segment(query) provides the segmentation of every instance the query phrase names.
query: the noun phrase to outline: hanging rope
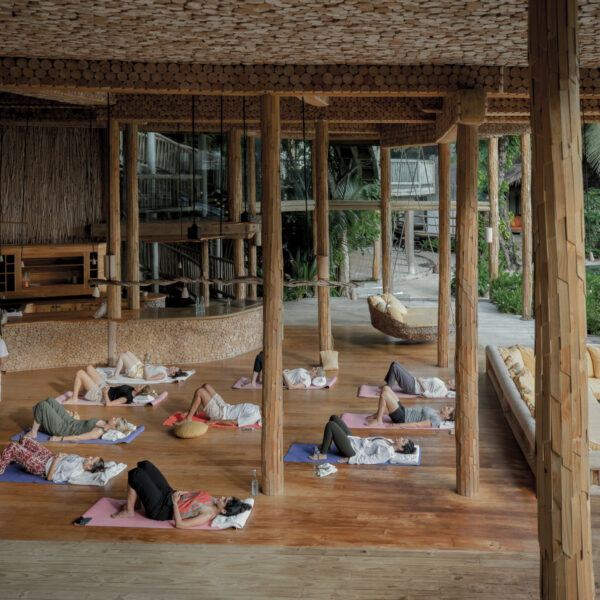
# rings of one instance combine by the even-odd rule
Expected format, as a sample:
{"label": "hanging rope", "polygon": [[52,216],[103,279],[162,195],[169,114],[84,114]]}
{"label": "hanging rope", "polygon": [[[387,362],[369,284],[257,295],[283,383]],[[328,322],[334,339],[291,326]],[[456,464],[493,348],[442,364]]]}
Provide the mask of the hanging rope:
{"label": "hanging rope", "polygon": [[[584,169],[584,212],[589,196],[588,197],[589,190],[589,168],[587,156],[587,135],[585,129],[585,108],[582,103],[582,118],[583,140],[583,151],[584,161],[583,165]],[[590,255],[593,251],[591,245],[591,220],[587,218],[587,223],[586,225],[588,241],[590,244]]]}
{"label": "hanging rope", "polygon": [[223,152],[224,144],[223,121],[223,97],[221,94],[220,101],[220,158],[219,167],[220,189],[220,219],[219,230],[220,236],[222,236],[223,222],[224,201],[223,184],[224,177],[223,176]]}
{"label": "hanging rope", "polygon": [[305,206],[305,224],[307,251],[307,256],[312,256],[312,244],[310,243],[310,239],[308,235],[309,226],[308,207],[308,192],[307,169],[306,142],[305,106],[304,96],[302,96],[302,129],[303,151],[303,172],[304,184]]}
{"label": "hanging rope", "polygon": [[246,106],[245,95],[242,98],[242,106],[243,128],[243,170],[242,174],[243,184],[243,188],[242,195],[243,193],[244,212],[246,216],[246,220],[248,220],[247,203],[247,135],[246,112]]}
{"label": "hanging rope", "polygon": [[27,153],[27,145],[29,130],[29,118],[27,115],[26,121],[26,125],[23,146],[23,165],[22,188],[22,197],[21,220],[21,267],[23,267],[23,257],[24,235],[24,226],[25,204],[25,193],[26,175]]}
{"label": "hanging rope", "polygon": [[196,212],[195,189],[195,153],[196,149],[195,136],[195,95],[192,95],[192,154],[191,152],[192,160],[192,178],[191,193],[191,197],[193,212],[193,224],[196,225]]}
{"label": "hanging rope", "polygon": [[2,222],[4,214],[2,199],[2,169],[3,165],[4,135],[4,125],[0,129],[0,263],[3,262],[1,251],[2,237]]}

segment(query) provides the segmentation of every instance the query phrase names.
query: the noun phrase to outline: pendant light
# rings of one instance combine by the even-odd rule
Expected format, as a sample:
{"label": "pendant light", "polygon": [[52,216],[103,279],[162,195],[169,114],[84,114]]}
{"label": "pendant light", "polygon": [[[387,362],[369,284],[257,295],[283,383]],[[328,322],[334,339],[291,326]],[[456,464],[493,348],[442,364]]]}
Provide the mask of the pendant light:
{"label": "pendant light", "polygon": [[[195,96],[192,94],[192,181],[191,190],[193,214],[193,223],[189,228],[188,226],[187,236],[189,240],[201,240],[201,231],[196,222],[196,210],[195,187],[195,155],[196,151],[195,132]],[[183,291],[187,292],[187,288],[185,286]]]}
{"label": "pendant light", "polygon": [[94,298],[98,298],[100,297],[100,293],[99,288],[97,285],[94,285],[92,291],[92,295]]}
{"label": "pendant light", "polygon": [[183,299],[188,299],[189,297],[189,292],[186,284],[184,284],[181,295],[182,300]]}

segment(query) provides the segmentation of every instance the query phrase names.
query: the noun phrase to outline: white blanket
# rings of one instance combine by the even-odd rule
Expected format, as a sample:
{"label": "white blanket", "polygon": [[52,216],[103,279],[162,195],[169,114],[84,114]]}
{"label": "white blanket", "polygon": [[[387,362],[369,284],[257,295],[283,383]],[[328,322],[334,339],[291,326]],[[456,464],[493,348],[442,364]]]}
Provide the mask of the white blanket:
{"label": "white blanket", "polygon": [[117,441],[126,437],[127,437],[137,430],[136,426],[128,422],[127,422],[129,429],[127,433],[124,433],[115,429],[111,429],[105,432],[100,438],[107,441]]}
{"label": "white blanket", "polygon": [[150,384],[172,383],[185,381],[195,373],[195,370],[186,370],[187,375],[183,377],[173,378],[166,377],[160,380],[149,380],[133,378],[128,377],[124,374],[114,375],[114,369],[109,367],[98,367],[97,370],[108,383],[113,384],[125,384],[129,385]]}
{"label": "white blanket", "polygon": [[[252,510],[251,509],[236,515],[232,516],[219,515],[212,520],[211,527],[222,529],[232,527],[236,529],[240,529],[243,528],[251,514]],[[253,507],[254,505],[254,498],[247,498],[242,501],[249,504]]]}
{"label": "white blanket", "polygon": [[101,472],[92,473],[88,471],[82,471],[68,481],[70,484],[83,485],[89,485],[104,486],[111,479],[127,468],[126,463],[116,463],[113,461],[105,462],[105,470]]}

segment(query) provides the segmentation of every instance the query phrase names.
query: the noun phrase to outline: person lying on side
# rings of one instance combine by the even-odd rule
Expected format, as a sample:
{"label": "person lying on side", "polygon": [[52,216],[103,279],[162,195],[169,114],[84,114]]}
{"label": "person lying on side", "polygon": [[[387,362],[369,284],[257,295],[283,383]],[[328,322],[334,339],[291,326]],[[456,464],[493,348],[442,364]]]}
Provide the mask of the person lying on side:
{"label": "person lying on side", "polygon": [[85,484],[89,483],[86,478],[82,478],[83,473],[87,471],[92,473],[103,472],[105,468],[104,460],[96,455],[85,458],[75,454],[53,453],[35,440],[22,436],[18,442],[13,441],[0,453],[0,475],[4,473],[7,466],[11,463],[19,463],[26,472],[43,477],[56,483],[67,482],[73,484]]}
{"label": "person lying on side", "polygon": [[144,365],[132,352],[128,351],[119,356],[115,369],[114,374],[116,376],[124,372],[127,377],[134,379],[142,379],[152,381],[157,381],[169,378],[183,377],[188,374],[177,366],[166,367],[159,365]]}
{"label": "person lying on side", "polygon": [[219,514],[230,516],[236,515],[251,509],[250,505],[232,496],[215,498],[205,492],[174,491],[158,468],[149,461],[140,461],[136,467],[128,472],[127,500],[120,510],[110,515],[114,518],[132,517],[135,513],[135,508],[138,501],[144,508],[147,517],[153,520],[162,521],[173,519],[176,528],[188,528],[202,525],[210,522]]}
{"label": "person lying on side", "polygon": [[399,401],[391,387],[384,385],[382,388],[377,411],[373,414],[367,417],[367,422],[373,425],[379,425],[383,423],[383,415],[388,413],[392,422],[392,426],[405,428],[422,427],[428,427],[439,428],[443,421],[454,421],[455,409],[450,406],[445,406],[439,411],[427,406],[409,407],[404,407]]}
{"label": "person lying on side", "polygon": [[107,406],[127,404],[132,403],[136,395],[146,395],[151,393],[151,389],[146,385],[128,386],[130,385],[111,386],[94,366],[88,365],[85,370],[79,370],[76,374],[73,389],[73,393],[72,398],[77,399],[81,389],[85,390],[84,398],[90,402],[101,403]]}
{"label": "person lying on side", "polygon": [[411,454],[415,452],[415,446],[411,439],[401,438],[394,440],[381,437],[370,437],[364,438],[353,435],[351,431],[340,417],[333,414],[324,429],[323,440],[320,446],[315,447],[315,453],[308,458],[312,460],[325,460],[333,442],[338,451],[344,458],[337,461],[353,464],[378,464],[388,462],[396,453]]}
{"label": "person lying on side", "polygon": [[101,438],[107,431],[115,429],[124,433],[130,433],[130,426],[123,417],[115,417],[107,421],[95,418],[84,420],[76,419],[54,398],[48,398],[36,404],[33,408],[34,419],[31,430],[25,434],[25,437],[35,439],[40,429],[51,436],[50,441],[81,441]]}
{"label": "person lying on side", "polygon": [[226,403],[223,399],[210,384],[203,384],[200,388],[196,389],[191,404],[190,408],[185,418],[182,422],[191,421],[196,414],[200,412],[204,412],[212,423],[226,425],[235,425],[239,427],[243,427],[255,424],[261,425],[261,414],[258,406],[250,403],[244,403],[232,405]]}
{"label": "person lying on side", "polygon": [[385,378],[386,385],[390,387],[398,386],[401,392],[411,395],[422,396],[429,398],[455,397],[455,383],[454,379],[450,379],[445,382],[436,377],[423,379],[415,377],[396,360],[391,363]]}
{"label": "person lying on side", "polygon": [[321,367],[314,367],[309,371],[303,368],[299,368],[290,370],[283,370],[283,380],[288,389],[307,389],[312,385],[316,387],[324,387],[326,384],[325,370]]}

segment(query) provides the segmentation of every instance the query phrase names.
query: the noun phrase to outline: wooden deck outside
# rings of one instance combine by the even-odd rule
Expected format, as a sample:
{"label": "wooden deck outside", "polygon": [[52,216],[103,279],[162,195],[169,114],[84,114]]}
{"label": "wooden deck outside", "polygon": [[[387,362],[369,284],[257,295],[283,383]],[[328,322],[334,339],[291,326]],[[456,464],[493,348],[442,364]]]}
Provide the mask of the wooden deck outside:
{"label": "wooden deck outside", "polygon": [[[455,493],[455,439],[449,432],[416,432],[410,437],[424,449],[420,467],[340,466],[337,474],[323,479],[315,478],[311,464],[285,463],[285,495],[277,497],[258,496],[255,510],[245,530],[221,532],[75,527],[70,524],[101,496],[124,497],[126,477],[121,475],[106,488],[17,484],[0,484],[0,573],[4,598],[28,597],[43,594],[48,598],[182,598],[191,597],[220,598],[535,598],[538,593],[538,556],[536,504],[531,473],[502,416],[501,409],[484,374],[479,379],[481,486],[477,498],[464,498]],[[192,440],[177,440],[161,422],[175,410],[187,409],[195,386],[208,380],[229,402],[260,402],[260,392],[230,390],[233,380],[252,371],[252,354],[197,366],[197,374],[182,386],[167,386],[169,399],[156,407],[130,408],[77,407],[83,417],[122,414],[147,430],[130,445],[101,447],[103,458],[134,464],[148,458],[164,471],[175,489],[204,489],[213,494],[250,495],[251,470],[260,468],[260,432],[211,429],[206,436]],[[372,411],[376,401],[355,397],[359,383],[380,383],[390,361],[397,358],[418,375],[450,372],[436,367],[436,345],[407,345],[393,341],[370,328],[333,328],[341,367],[337,384],[326,392],[284,392],[284,448],[295,442],[319,443],[324,424],[332,413]],[[74,369],[15,374],[4,376],[0,434],[4,440],[31,423],[31,406],[38,400],[69,388]],[[286,327],[284,366],[308,365],[316,360],[318,342],[316,328]],[[96,452],[100,447],[52,444],[56,451]],[[599,519],[594,520],[594,538],[600,542]],[[600,513],[600,501],[593,499],[592,513]]]}

